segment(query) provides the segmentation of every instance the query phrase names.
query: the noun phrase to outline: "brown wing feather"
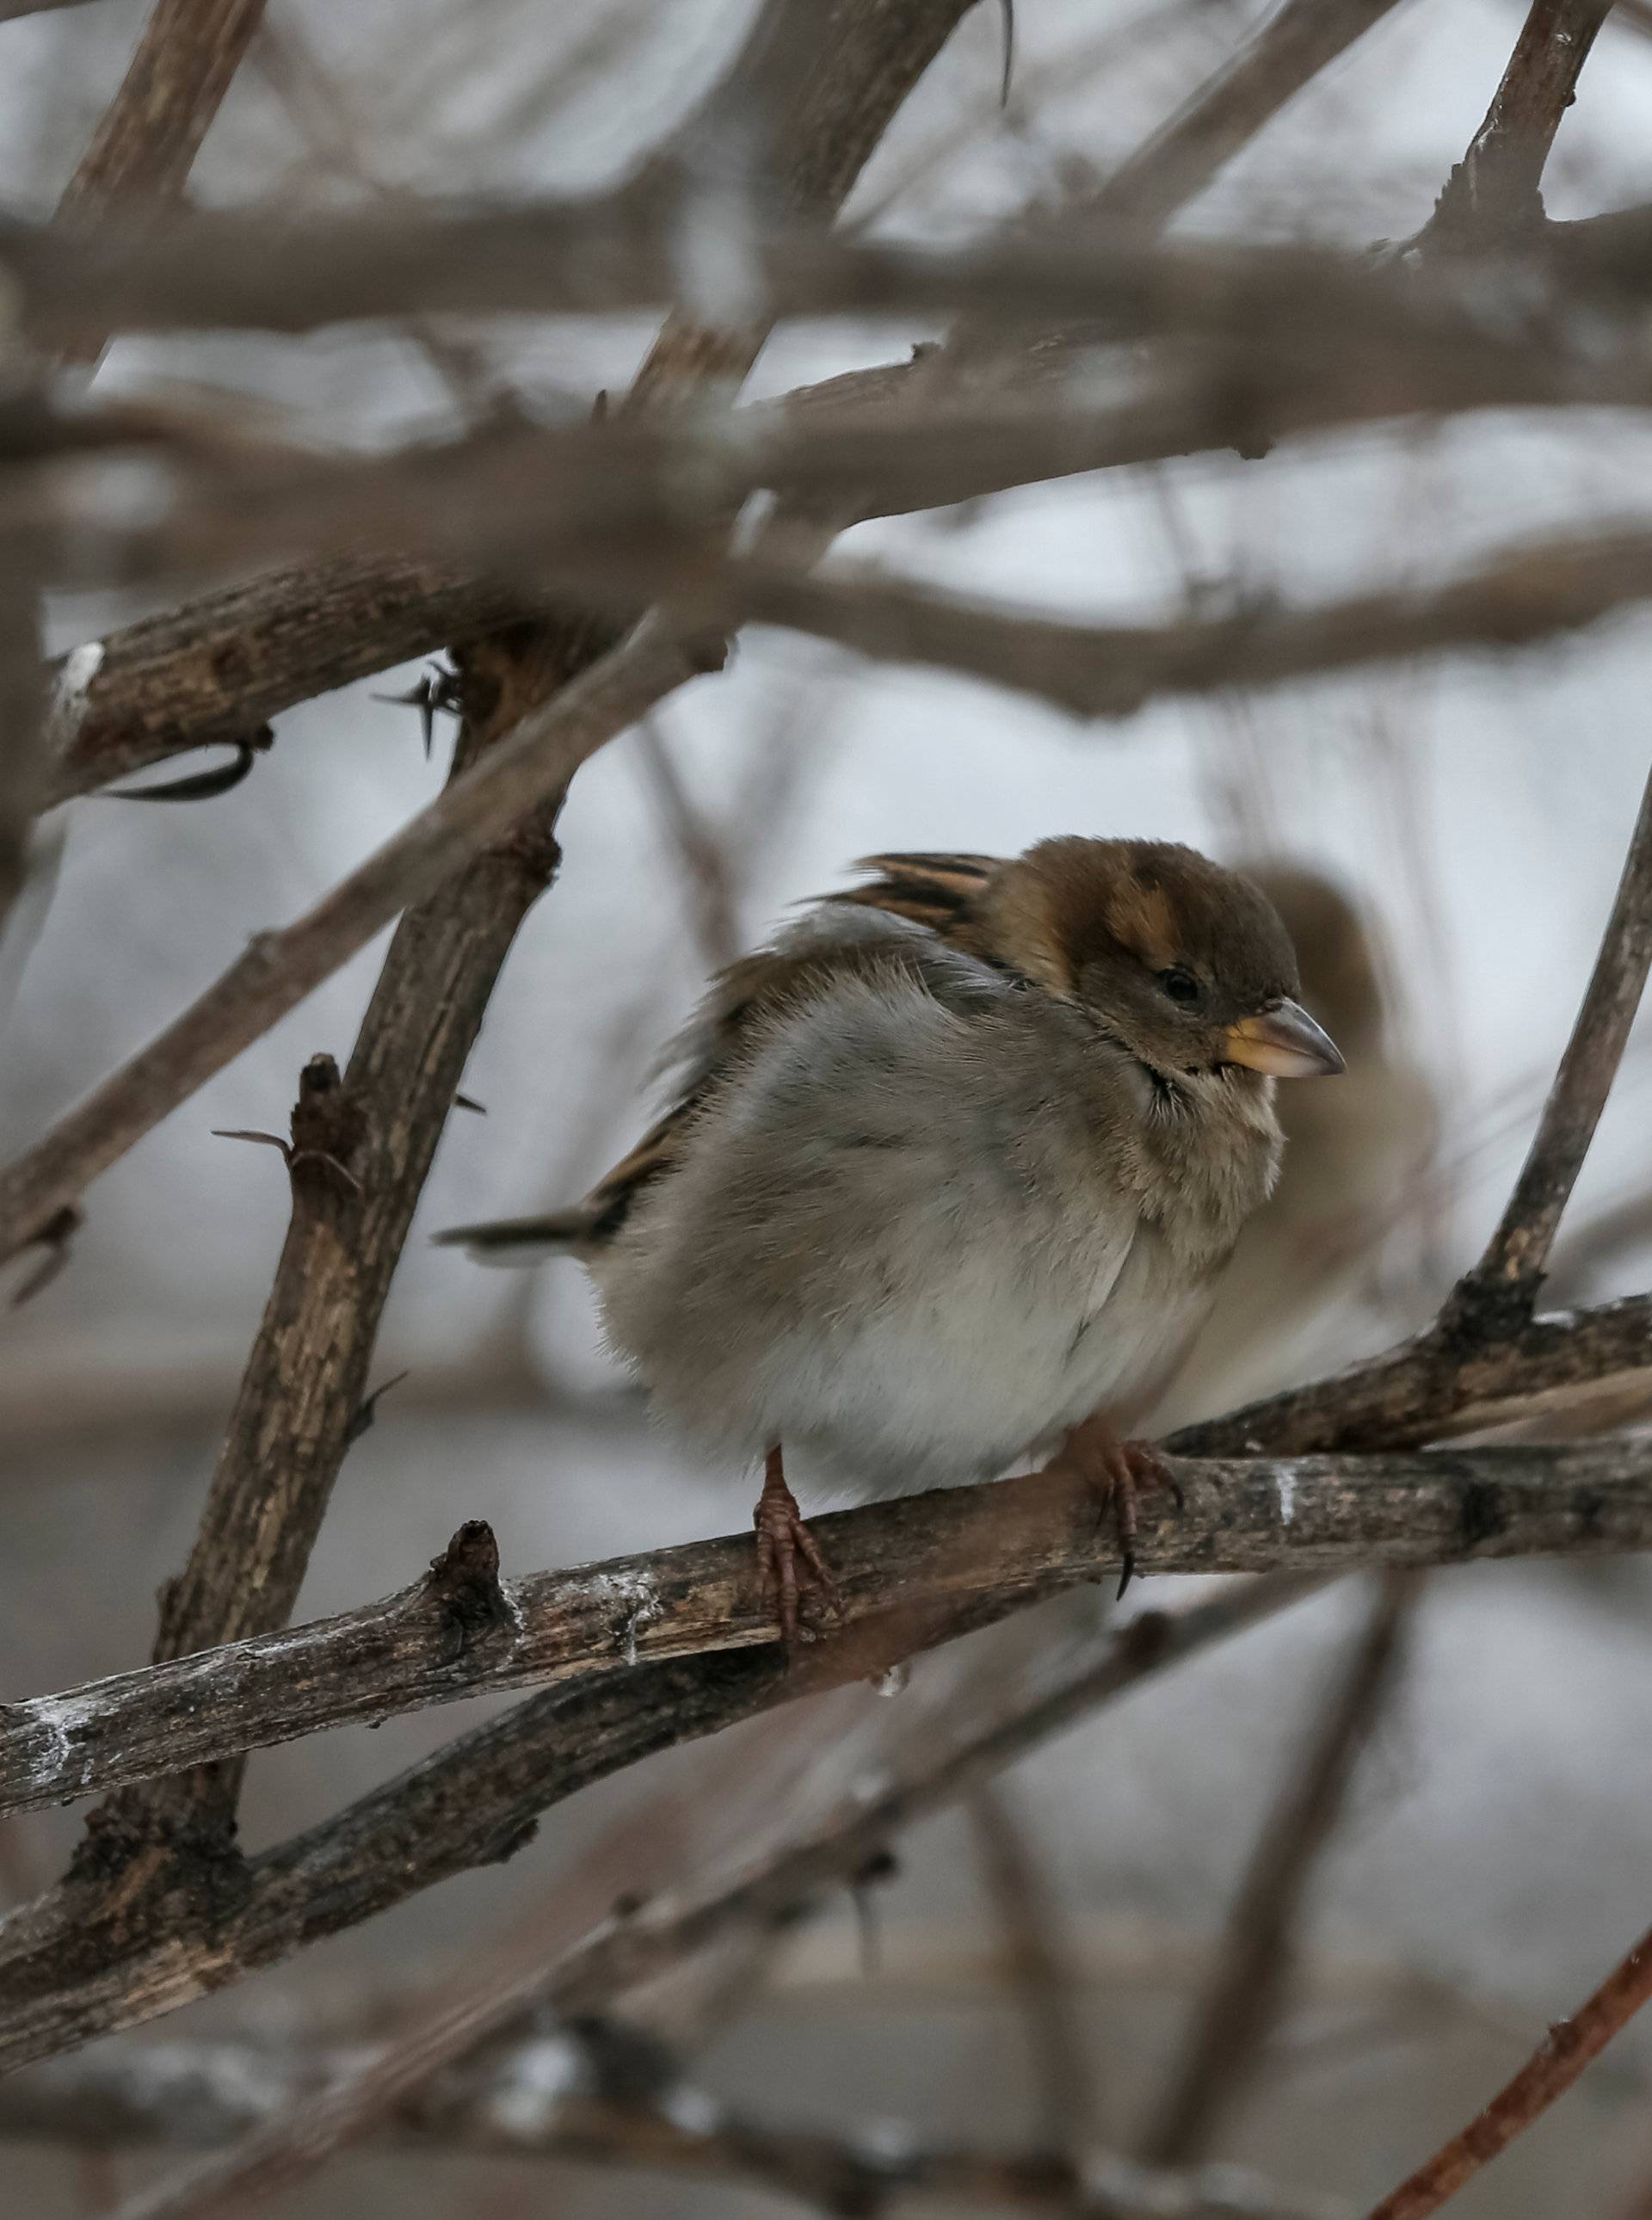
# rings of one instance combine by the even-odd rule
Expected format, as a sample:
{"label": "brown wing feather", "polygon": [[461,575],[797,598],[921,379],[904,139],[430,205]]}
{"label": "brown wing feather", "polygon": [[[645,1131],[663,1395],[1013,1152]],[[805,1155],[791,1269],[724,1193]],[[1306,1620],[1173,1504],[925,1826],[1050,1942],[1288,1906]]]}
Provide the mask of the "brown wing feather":
{"label": "brown wing feather", "polygon": [[832,903],[882,908],[926,926],[949,941],[971,914],[975,902],[1000,864],[1000,858],[971,853],[889,852],[861,858],[854,868],[876,875],[866,884],[826,898]]}
{"label": "brown wing feather", "polygon": [[[708,1029],[695,1067],[681,1097],[591,1191],[585,1206],[590,1215],[589,1240],[606,1241],[618,1232],[639,1193],[676,1163],[696,1110],[739,1052],[752,1026],[778,1006],[795,1002],[832,978],[884,970],[889,960],[888,949],[850,943],[796,951],[765,950],[740,959],[717,976],[702,1022]],[[966,945],[974,901],[1000,865],[1001,858],[969,853],[889,853],[862,858],[854,868],[878,875],[863,886],[822,898],[822,905],[854,905],[881,909],[929,928],[947,945]]]}

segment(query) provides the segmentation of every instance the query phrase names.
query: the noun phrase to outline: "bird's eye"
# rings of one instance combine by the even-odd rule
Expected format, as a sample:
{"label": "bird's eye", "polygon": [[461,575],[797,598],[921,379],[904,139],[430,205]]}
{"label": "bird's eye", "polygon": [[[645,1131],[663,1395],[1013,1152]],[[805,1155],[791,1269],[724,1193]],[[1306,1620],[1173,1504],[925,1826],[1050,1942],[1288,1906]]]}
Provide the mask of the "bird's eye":
{"label": "bird's eye", "polygon": [[1185,1005],[1191,1004],[1200,1000],[1201,989],[1197,977],[1185,968],[1175,967],[1158,973],[1158,982],[1166,995],[1174,1001]]}

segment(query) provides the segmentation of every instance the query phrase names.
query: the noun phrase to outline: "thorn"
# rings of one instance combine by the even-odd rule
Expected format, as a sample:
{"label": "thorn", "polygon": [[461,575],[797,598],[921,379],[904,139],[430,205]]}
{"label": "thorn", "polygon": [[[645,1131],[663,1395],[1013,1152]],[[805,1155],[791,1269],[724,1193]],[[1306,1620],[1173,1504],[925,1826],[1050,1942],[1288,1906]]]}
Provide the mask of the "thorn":
{"label": "thorn", "polygon": [[290,1143],[275,1133],[249,1129],[211,1129],[215,1137],[271,1145],[280,1151],[290,1176],[303,1164],[317,1164],[332,1172],[358,1198],[364,1193],[359,1179],[334,1154],[315,1148],[296,1149]]}
{"label": "thorn", "polygon": [[423,752],[427,761],[432,754],[434,719],[438,713],[458,715],[460,711],[457,673],[439,664],[430,665],[424,675],[403,695],[373,693],[371,700],[394,706],[413,706],[419,711]]}
{"label": "thorn", "polygon": [[457,1093],[453,1098],[455,1107],[484,1116],[488,1114],[486,1106],[462,1093]]}
{"label": "thorn", "polygon": [[408,1369],[403,1369],[366,1395],[358,1406],[346,1428],[344,1443],[347,1448],[360,1438],[375,1423],[379,1400],[409,1376]]}
{"label": "thorn", "polygon": [[267,1132],[247,1129],[211,1129],[214,1137],[232,1138],[246,1142],[268,1144],[278,1149],[290,1169],[293,1154],[290,1144],[283,1137]]}
{"label": "thorn", "polygon": [[607,389],[601,389],[596,393],[593,404],[590,421],[594,424],[602,424],[607,421],[609,412],[609,396]]}
{"label": "thorn", "polygon": [[1015,59],[1015,24],[1014,0],[1000,0],[1003,29],[1003,62],[1001,90],[1001,109],[1008,109]]}
{"label": "thorn", "polygon": [[74,1237],[84,1224],[84,1213],[78,1205],[70,1204],[60,1207],[25,1247],[41,1247],[47,1253],[11,1295],[9,1307],[21,1308],[54,1281],[70,1260]]}
{"label": "thorn", "polygon": [[145,787],[126,787],[106,789],[102,797],[145,802],[187,802],[210,800],[233,790],[250,775],[257,754],[268,750],[274,739],[273,730],[266,725],[250,738],[227,743],[234,751],[231,761],[219,767]]}

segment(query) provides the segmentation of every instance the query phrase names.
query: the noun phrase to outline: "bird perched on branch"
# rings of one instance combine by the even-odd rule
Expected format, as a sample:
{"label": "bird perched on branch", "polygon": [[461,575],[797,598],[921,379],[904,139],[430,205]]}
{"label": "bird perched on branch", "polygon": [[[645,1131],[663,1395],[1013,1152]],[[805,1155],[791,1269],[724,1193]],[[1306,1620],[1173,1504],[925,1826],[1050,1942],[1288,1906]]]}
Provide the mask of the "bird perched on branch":
{"label": "bird perched on branch", "polygon": [[756,1516],[761,1576],[789,1642],[805,1589],[833,1600],[831,1575],[801,1514],[788,1477],[866,1496],[992,1477],[1046,1447],[1113,1503],[1127,1582],[1133,1567],[1136,1485],[1164,1475],[1150,1448],[1126,1438],[1187,1353],[1242,1226],[1274,1185],[1281,1146],[1272,1080],[1339,1071],[1338,1051],[1298,1001],[1297,959],[1276,913],[1254,884],[1182,845],[1061,837],[1007,861],[978,855],[888,854],[866,860],[870,882],[826,899],[773,943],[720,974],[662,1067],[676,1077],[672,1107],[577,1208],[554,1217],[460,1227],[438,1237],[499,1263],[571,1250],[593,1274],[613,1344],[634,1363],[664,1414],[712,1454],[765,1468]]}

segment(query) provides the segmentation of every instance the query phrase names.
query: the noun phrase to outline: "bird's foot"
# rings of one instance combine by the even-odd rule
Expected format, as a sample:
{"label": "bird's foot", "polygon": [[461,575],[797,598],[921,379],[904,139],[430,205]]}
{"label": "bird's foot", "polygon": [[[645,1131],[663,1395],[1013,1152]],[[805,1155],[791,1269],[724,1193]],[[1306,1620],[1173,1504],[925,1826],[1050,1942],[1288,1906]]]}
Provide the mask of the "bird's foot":
{"label": "bird's foot", "polygon": [[838,1586],[784,1479],[779,1449],[769,1452],[763,1487],[754,1512],[761,1594],[775,1609],[782,1640],[790,1649],[805,1636],[800,1616],[800,1600],[805,1589],[814,1592],[833,1617],[842,1617],[842,1603]]}
{"label": "bird's foot", "polygon": [[1048,1469],[1076,1472],[1111,1514],[1120,1550],[1121,1573],[1116,1597],[1122,1598],[1137,1571],[1138,1494],[1142,1487],[1168,1487],[1181,1509],[1183,1493],[1164,1457],[1150,1442],[1120,1438],[1107,1422],[1094,1417],[1071,1429]]}

